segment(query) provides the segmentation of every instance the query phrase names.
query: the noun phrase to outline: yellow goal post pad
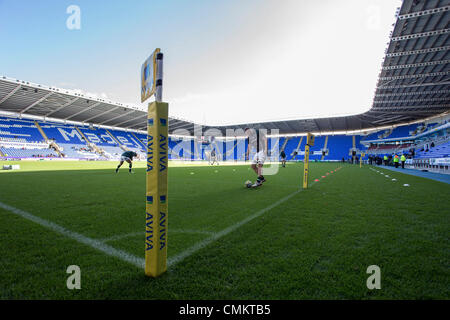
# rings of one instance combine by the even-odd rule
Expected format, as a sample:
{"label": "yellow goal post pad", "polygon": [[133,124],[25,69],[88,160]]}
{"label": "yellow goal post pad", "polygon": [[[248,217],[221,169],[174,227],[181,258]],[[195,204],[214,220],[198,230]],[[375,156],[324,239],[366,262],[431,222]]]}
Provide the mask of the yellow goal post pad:
{"label": "yellow goal post pad", "polygon": [[157,277],[164,273],[167,269],[167,251],[168,229],[168,141],[168,103],[154,101],[148,105],[147,131],[147,153],[146,176],[146,192],[145,245],[145,275],[152,277]]}

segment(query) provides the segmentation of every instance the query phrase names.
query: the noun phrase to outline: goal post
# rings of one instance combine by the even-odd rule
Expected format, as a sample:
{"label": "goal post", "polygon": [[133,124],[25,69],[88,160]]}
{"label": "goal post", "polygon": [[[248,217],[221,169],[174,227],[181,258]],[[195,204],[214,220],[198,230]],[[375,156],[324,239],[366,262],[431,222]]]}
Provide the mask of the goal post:
{"label": "goal post", "polygon": [[160,102],[155,101],[148,105],[148,112],[147,129],[148,127],[147,142],[146,191],[146,199],[145,264],[145,274],[152,277],[156,277],[167,271],[167,247],[168,225],[168,103]]}
{"label": "goal post", "polygon": [[168,211],[168,151],[169,145],[168,128],[169,124],[168,111],[168,103],[162,102],[163,70],[163,55],[158,47],[142,65],[141,70],[141,101],[143,102],[153,95],[155,95],[155,101],[148,104],[147,125],[147,151],[146,174],[146,201],[145,224],[145,275],[152,277],[157,277],[166,272],[167,268]]}
{"label": "goal post", "polygon": [[303,187],[304,189],[308,188],[308,183],[309,167],[309,163],[310,147],[314,146],[314,135],[310,134],[312,133],[307,133],[307,141],[305,147],[304,164],[303,183]]}

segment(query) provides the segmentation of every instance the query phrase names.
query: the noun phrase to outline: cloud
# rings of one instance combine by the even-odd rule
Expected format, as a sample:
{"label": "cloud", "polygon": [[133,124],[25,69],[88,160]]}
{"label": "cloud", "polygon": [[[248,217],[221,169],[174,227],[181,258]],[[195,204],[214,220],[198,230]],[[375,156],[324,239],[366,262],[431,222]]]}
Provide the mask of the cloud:
{"label": "cloud", "polygon": [[367,9],[368,4],[357,0],[341,1],[283,1],[283,5],[273,1],[263,10],[249,17],[236,34],[224,37],[217,35],[218,42],[207,50],[199,50],[199,56],[187,66],[181,65],[168,71],[166,79],[167,93],[166,97],[172,114],[198,122],[214,125],[326,116],[333,116],[355,114],[367,111],[371,106],[378,75],[394,17],[396,2],[375,1],[381,17],[377,17],[381,28],[369,28],[373,12]]}

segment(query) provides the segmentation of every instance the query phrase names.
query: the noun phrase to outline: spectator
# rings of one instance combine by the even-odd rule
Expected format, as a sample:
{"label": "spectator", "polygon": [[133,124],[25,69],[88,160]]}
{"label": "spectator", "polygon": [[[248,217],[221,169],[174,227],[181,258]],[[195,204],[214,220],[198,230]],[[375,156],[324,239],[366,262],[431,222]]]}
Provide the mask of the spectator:
{"label": "spectator", "polygon": [[406,158],[404,154],[402,154],[400,159],[401,163],[402,169],[404,169],[405,161],[406,163]]}
{"label": "spectator", "polygon": [[393,159],[394,164],[395,168],[398,168],[399,164],[399,159],[398,155],[395,155]]}

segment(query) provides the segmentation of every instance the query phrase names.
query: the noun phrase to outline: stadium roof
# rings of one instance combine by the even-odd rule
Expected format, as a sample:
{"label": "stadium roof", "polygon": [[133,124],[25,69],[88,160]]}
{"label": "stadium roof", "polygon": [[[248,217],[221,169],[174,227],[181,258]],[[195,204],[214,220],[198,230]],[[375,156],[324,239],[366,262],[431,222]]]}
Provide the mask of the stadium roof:
{"label": "stadium roof", "polygon": [[[92,97],[70,90],[35,84],[25,81],[9,78],[4,76],[0,78],[0,111],[6,111],[21,115],[26,115],[92,124],[113,127],[137,130],[146,130],[146,120],[147,112],[138,107],[127,105],[103,99]],[[192,131],[193,129],[193,123],[183,120],[171,117],[169,120],[169,127],[173,130],[180,128],[187,128]]]}
{"label": "stadium roof", "polygon": [[[225,133],[227,129],[234,129],[247,127],[273,129],[279,129],[280,134],[367,130],[379,127],[393,126],[426,118],[450,111],[450,0],[404,0],[400,9],[397,13],[397,19],[392,31],[379,77],[371,109],[364,113],[351,116],[292,120],[244,124],[214,127]],[[0,77],[0,110],[23,115],[28,115],[136,130],[146,130],[146,111],[136,107],[83,95],[70,90],[43,86],[5,77]],[[172,134],[180,128],[194,134],[194,123],[186,120],[170,117],[169,122],[169,129]],[[348,95],[353,91],[350,83]],[[202,126],[205,131],[211,126]]]}

